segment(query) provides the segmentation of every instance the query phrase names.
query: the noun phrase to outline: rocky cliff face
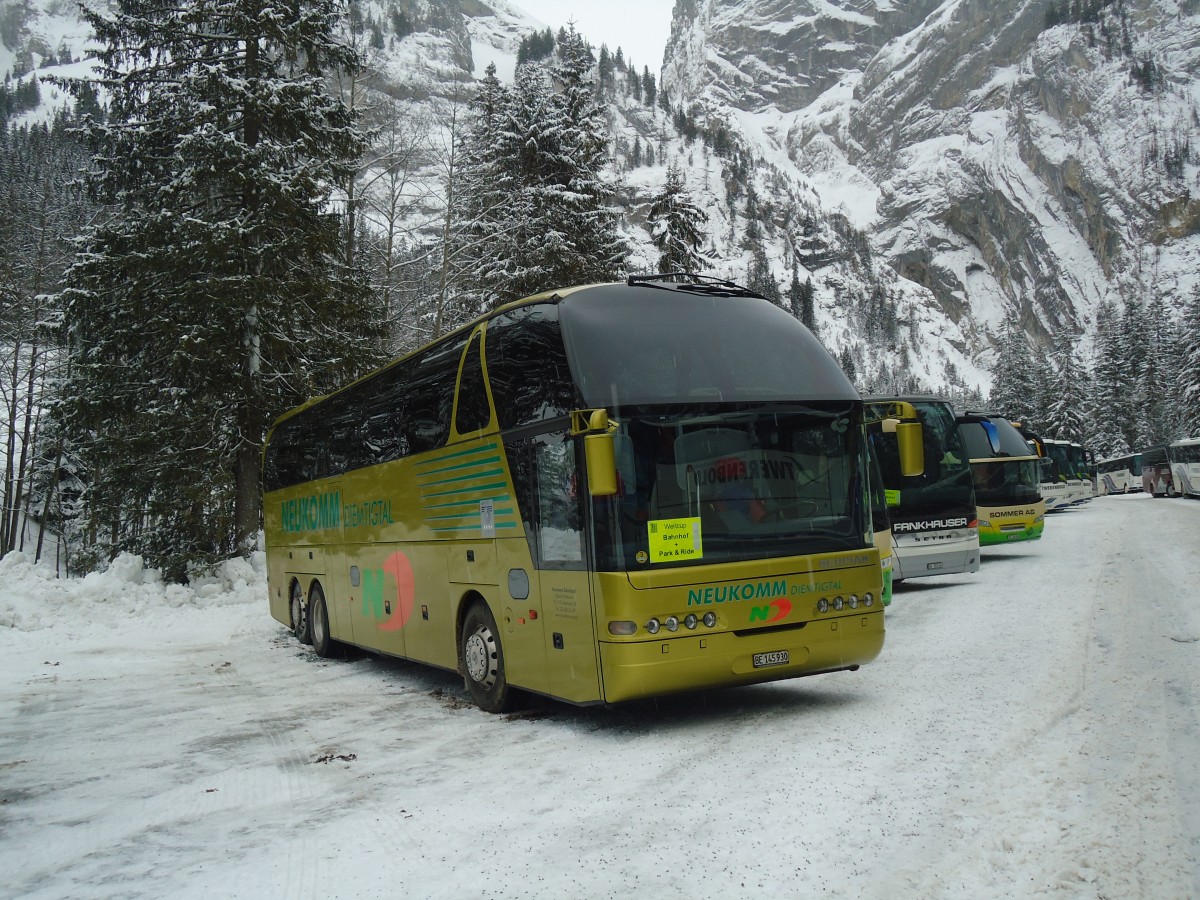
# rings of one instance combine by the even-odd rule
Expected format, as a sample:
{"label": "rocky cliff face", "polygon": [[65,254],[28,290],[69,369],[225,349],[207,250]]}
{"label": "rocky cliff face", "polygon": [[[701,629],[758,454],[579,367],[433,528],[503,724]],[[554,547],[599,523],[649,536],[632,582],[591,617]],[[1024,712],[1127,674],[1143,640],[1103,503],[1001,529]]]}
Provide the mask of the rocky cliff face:
{"label": "rocky cliff face", "polygon": [[[915,372],[931,388],[960,378],[985,388],[994,338],[1004,318],[1015,315],[1040,342],[1061,331],[1088,335],[1101,300],[1164,298],[1168,304],[1190,293],[1200,274],[1200,0],[675,0],[673,29],[660,82],[673,106],[696,113],[684,128],[674,115],[628,95],[628,85],[609,91],[614,175],[631,250],[630,271],[652,269],[657,258],[645,230],[645,213],[672,165],[682,170],[692,197],[709,212],[706,252],[715,275],[745,281],[764,264],[782,294],[793,277],[812,281],[821,336],[832,350],[883,370]],[[395,100],[411,121],[443,122],[458,113],[475,77],[492,61],[510,79],[519,41],[539,26],[509,0],[366,0],[356,6],[358,36],[370,49],[379,93]],[[78,61],[87,37],[66,0],[0,0],[0,70],[43,66],[51,50],[66,45]],[[861,320],[879,311],[883,292],[887,337],[872,336]],[[423,175],[434,208],[441,182],[436,165]]]}
{"label": "rocky cliff face", "polygon": [[767,154],[784,151],[798,172],[821,185],[823,207],[834,210],[854,196],[857,221],[868,233],[873,250],[904,278],[929,289],[941,314],[970,333],[981,334],[1016,313],[1038,340],[1064,329],[1080,334],[1093,322],[1096,305],[1104,298],[1180,298],[1197,283],[1200,248],[1200,155],[1200,4],[1195,0],[1135,0],[1088,7],[1040,0],[950,0],[944,3],[825,5],[752,0],[677,0],[675,31],[663,85],[711,115],[736,118],[749,140]]}

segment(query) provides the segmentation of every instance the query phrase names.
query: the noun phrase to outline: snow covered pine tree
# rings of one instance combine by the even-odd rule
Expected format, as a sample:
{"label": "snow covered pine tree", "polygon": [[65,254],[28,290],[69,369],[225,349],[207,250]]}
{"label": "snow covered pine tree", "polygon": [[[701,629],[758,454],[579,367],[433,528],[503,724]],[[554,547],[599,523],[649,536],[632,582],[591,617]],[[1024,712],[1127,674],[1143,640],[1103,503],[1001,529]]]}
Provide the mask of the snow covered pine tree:
{"label": "snow covered pine tree", "polygon": [[339,218],[328,202],[362,147],[352,114],[324,88],[324,72],[358,64],[353,52],[333,39],[337,17],[333,0],[306,0],[281,7],[259,0],[118,0],[111,15],[84,13],[102,45],[100,79],[110,98],[109,120],[91,127],[97,151],[91,186],[112,205],[113,214],[89,230],[65,291],[65,323],[73,357],[62,415],[75,440],[85,445],[88,533],[110,552],[132,549],[180,578],[187,562],[248,550],[260,528],[259,452],[271,416],[376,362],[379,325],[361,278],[341,264]]}

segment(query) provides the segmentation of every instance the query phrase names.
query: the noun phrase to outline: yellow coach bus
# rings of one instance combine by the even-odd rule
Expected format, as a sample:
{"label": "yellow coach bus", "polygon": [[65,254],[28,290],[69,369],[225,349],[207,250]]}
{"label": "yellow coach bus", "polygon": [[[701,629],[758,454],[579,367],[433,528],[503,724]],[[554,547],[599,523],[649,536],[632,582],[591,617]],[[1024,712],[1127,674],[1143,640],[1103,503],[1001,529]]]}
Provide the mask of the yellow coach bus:
{"label": "yellow coach bus", "polygon": [[977,509],[980,546],[1039,539],[1044,531],[1046,504],[1040,493],[1041,459],[1009,421],[1001,416],[969,412],[957,417],[958,428],[970,459]]}
{"label": "yellow coach bus", "polygon": [[877,656],[885,639],[880,557],[874,546],[862,401],[830,356],[803,325],[766,300],[733,284],[699,278],[680,283],[649,277],[550,292],[512,303],[340,390],[289,412],[274,424],[264,449],[264,512],[271,614],[324,657],[344,644],[460,672],[476,704],[490,712],[514,708],[529,691],[576,704],[594,704],[857,668]]}

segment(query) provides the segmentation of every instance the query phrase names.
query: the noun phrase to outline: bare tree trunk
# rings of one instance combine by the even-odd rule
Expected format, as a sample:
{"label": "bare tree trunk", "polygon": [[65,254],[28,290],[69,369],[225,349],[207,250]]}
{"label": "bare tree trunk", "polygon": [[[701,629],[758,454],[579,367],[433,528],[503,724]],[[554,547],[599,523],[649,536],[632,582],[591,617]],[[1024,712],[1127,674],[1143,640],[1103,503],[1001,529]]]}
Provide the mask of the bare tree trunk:
{"label": "bare tree trunk", "polygon": [[34,436],[34,401],[39,351],[36,343],[30,345],[30,363],[26,378],[26,389],[20,457],[16,469],[13,499],[12,524],[13,546],[23,550],[25,527],[25,518],[22,513],[25,501],[26,482],[29,474],[30,452]]}
{"label": "bare tree trunk", "polygon": [[5,394],[8,399],[7,410],[7,432],[3,491],[0,497],[0,557],[15,547],[13,528],[15,478],[14,459],[16,452],[17,429],[19,421],[19,407],[18,396],[20,392],[19,363],[22,345],[18,338],[13,347],[12,363],[9,381]]}

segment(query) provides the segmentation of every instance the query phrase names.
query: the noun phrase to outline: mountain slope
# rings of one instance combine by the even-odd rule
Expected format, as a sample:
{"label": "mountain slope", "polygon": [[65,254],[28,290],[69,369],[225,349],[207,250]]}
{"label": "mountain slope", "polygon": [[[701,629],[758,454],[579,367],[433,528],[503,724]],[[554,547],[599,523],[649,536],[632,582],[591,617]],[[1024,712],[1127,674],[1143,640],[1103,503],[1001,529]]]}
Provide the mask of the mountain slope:
{"label": "mountain slope", "polygon": [[[846,209],[869,235],[872,251],[905,279],[928,289],[945,320],[958,324],[971,356],[987,364],[991,337],[1004,317],[1015,314],[1034,339],[1046,344],[1054,331],[1087,332],[1101,299],[1162,297],[1174,305],[1196,284],[1200,234],[1197,167],[1200,49],[1200,3],[1153,0],[1060,10],[1043,0],[961,0],[908,6],[902,16],[889,4],[847,6],[744,0],[676,0],[676,24],[663,84],[711,118],[736,119],[748,141],[767,155],[785,154],[798,173],[819,187],[824,210]],[[816,51],[815,44],[846,24],[846,38],[832,50]],[[770,63],[778,58],[798,61],[792,72]],[[753,79],[765,64],[774,80]]]}

